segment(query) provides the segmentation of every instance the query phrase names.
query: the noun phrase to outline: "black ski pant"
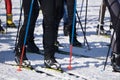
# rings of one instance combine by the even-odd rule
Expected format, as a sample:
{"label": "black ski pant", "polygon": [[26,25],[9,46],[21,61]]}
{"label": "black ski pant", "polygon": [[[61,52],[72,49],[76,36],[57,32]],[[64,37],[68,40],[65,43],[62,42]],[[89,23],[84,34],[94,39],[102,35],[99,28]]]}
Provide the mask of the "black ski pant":
{"label": "black ski pant", "polygon": [[[23,0],[22,6],[23,4],[24,17],[24,21],[19,33],[19,35],[18,46],[21,47],[23,46],[25,36],[26,32],[26,27],[28,23],[28,20],[30,9],[31,4],[32,0]],[[27,38],[27,42],[33,41],[34,37],[34,31],[35,25],[39,12],[39,6],[37,0],[34,0],[33,6],[32,9],[32,13],[30,17],[32,17],[30,19],[28,33]]]}
{"label": "black ski pant", "polygon": [[[54,43],[56,39],[56,32],[57,34],[56,27],[56,20],[57,22],[56,18],[57,14],[56,13],[56,2],[57,0],[39,0],[40,4],[43,14],[43,45],[45,52],[45,57],[46,59],[51,58],[53,57],[55,52],[55,48]],[[24,41],[25,31],[26,33],[26,28],[28,17],[30,5],[32,0],[28,1],[27,0],[23,0],[24,15],[25,19],[24,18],[24,23],[20,31],[20,35],[18,45],[21,45],[22,46]],[[37,0],[34,0],[33,8],[31,17],[29,29],[28,33],[27,40],[30,40],[34,38],[33,33],[34,33],[34,29],[35,25],[34,25],[38,16],[39,10],[39,8]],[[62,0],[58,0],[59,1],[58,4],[60,4],[59,2],[63,1]],[[59,12],[63,13],[60,11],[59,11]]]}
{"label": "black ski pant", "polygon": [[[56,22],[55,21],[56,25],[56,40],[57,42],[58,30],[58,29],[60,21],[64,14],[64,2],[66,2],[67,7],[68,11],[67,9],[68,13],[67,11],[68,15],[68,21],[66,27],[70,28],[68,29],[70,32],[69,36],[70,40],[71,43],[71,39],[72,35],[71,37],[72,33],[72,27],[74,12],[74,4],[75,0],[56,0],[56,14],[55,18]],[[73,39],[76,40],[76,20],[75,18],[74,30],[74,34]]]}
{"label": "black ski pant", "polygon": [[64,0],[56,0],[56,4],[55,9],[56,13],[55,16],[55,24],[56,28],[55,26],[56,30],[54,31],[56,31],[55,40],[56,40],[55,43],[57,41],[58,33],[59,24],[63,16],[64,12]]}
{"label": "black ski pant", "polygon": [[114,44],[116,44],[112,47],[114,48],[116,45],[116,52],[114,53],[120,54],[120,5],[119,0],[105,0],[105,2],[106,2],[110,13],[113,26],[114,29],[116,34],[116,40]]}
{"label": "black ski pant", "polygon": [[66,0],[67,7],[68,13],[68,21],[70,24],[73,23],[74,10],[75,4],[75,0]]}
{"label": "black ski pant", "polygon": [[59,15],[61,15],[62,12],[60,8],[62,7],[62,0],[39,0],[40,2],[41,7],[43,14],[43,45],[45,53],[44,52],[45,56],[45,59],[49,59],[54,57],[55,49],[55,45],[54,44],[56,40],[57,32],[57,28],[61,18]]}

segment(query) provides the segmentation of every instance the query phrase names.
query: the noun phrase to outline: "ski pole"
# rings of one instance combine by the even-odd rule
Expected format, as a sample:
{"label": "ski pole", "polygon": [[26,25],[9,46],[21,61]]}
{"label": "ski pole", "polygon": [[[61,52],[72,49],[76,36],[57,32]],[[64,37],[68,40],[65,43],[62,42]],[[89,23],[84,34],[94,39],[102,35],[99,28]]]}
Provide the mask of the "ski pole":
{"label": "ski pole", "polygon": [[[80,8],[81,7],[80,9],[79,18],[81,18],[83,8],[84,0],[82,0],[81,4]],[[78,21],[77,23],[79,23]],[[76,9],[76,11],[77,11],[77,10]],[[79,24],[78,25],[79,27]]]}
{"label": "ski pole", "polygon": [[34,0],[31,1],[30,9],[28,17],[27,26],[26,27],[26,31],[24,39],[24,43],[22,49],[22,53],[20,59],[20,64],[18,69],[16,70],[21,71],[22,60],[23,58],[25,47],[26,42],[28,33],[29,26],[30,24],[30,20],[32,12],[32,11]]}
{"label": "ski pole", "polygon": [[[87,18],[87,12],[88,4],[88,0],[86,0],[86,5],[85,16],[85,30],[84,28],[85,35],[86,37],[86,30]],[[84,44],[85,46],[85,41],[86,41],[84,38]]]}
{"label": "ski pole", "polygon": [[18,25],[16,38],[15,43],[15,48],[14,53],[16,50],[18,41],[19,35],[19,29],[21,25],[22,15],[22,4],[21,0],[20,1],[20,14],[19,21]]}
{"label": "ski pole", "polygon": [[76,0],[74,0],[74,10],[73,17],[72,28],[72,32],[70,45],[70,57],[69,64],[67,68],[70,70],[72,69],[71,63],[72,61],[72,55],[73,43],[74,31],[75,24],[74,26],[75,22],[75,18],[76,14],[75,16],[76,10]]}
{"label": "ski pole", "polygon": [[113,39],[115,33],[115,29],[112,35],[110,45],[108,49],[108,52],[107,53],[105,62],[103,70],[105,70],[105,66],[106,68],[108,58],[110,51]]}
{"label": "ski pole", "polygon": [[[109,56],[110,50],[113,40],[115,33],[117,30],[118,27],[117,27],[117,24],[118,24],[118,19],[117,19],[115,27],[116,27],[116,29],[114,29],[113,33],[111,38],[110,46],[109,45],[108,52],[107,52],[107,56],[106,56],[105,64],[104,64],[104,67],[103,70],[105,70],[105,68],[107,64],[108,56]],[[115,44],[116,44],[116,38],[113,44],[113,51],[115,47]],[[120,13],[118,14],[118,18],[120,16]],[[112,55],[112,52],[111,55]],[[119,11],[120,12],[120,11]]]}
{"label": "ski pole", "polygon": [[82,2],[80,12],[80,19],[81,17],[83,6],[84,0],[82,0]]}
{"label": "ski pole", "polygon": [[80,20],[80,18],[77,11],[76,10],[77,17],[82,30],[84,38],[88,48],[89,51],[90,49],[90,47],[87,40],[84,29],[83,28],[82,24]]}
{"label": "ski pole", "polygon": [[102,1],[102,3],[100,7],[100,11],[99,18],[100,22],[99,20],[98,32],[97,36],[98,35],[100,35],[100,29],[102,20],[103,8],[102,7],[104,3],[104,1]]}

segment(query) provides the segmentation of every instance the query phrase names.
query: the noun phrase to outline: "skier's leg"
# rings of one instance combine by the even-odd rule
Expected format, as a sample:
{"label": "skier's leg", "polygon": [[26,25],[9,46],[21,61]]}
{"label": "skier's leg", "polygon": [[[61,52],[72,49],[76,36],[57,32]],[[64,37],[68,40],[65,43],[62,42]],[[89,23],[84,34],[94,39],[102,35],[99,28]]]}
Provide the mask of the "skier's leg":
{"label": "skier's leg", "polygon": [[43,20],[44,18],[43,23],[43,40],[44,54],[44,63],[46,67],[52,68],[56,68],[56,69],[60,68],[60,64],[56,61],[54,56],[55,50],[55,44],[54,46],[56,32],[54,31],[56,30],[55,26],[56,28],[55,23],[55,12],[56,14],[55,9],[55,1],[57,0],[39,0],[41,4],[41,8],[43,13]]}
{"label": "skier's leg", "polygon": [[54,51],[58,51],[58,49],[59,45],[60,45],[58,41],[57,42],[58,32],[59,24],[63,16],[63,8],[64,0],[56,0],[56,6],[55,10],[56,8],[55,12],[56,10],[55,19],[55,27],[56,25],[55,30],[56,28],[55,33],[55,48],[56,50]]}
{"label": "skier's leg", "polygon": [[[28,17],[30,10],[30,8],[32,0],[26,1],[27,0],[23,0],[23,6],[24,10],[23,8],[24,12],[24,21],[23,25],[20,30],[18,44],[17,45],[16,52],[15,57],[16,55],[15,60],[19,65],[20,58],[22,53],[22,50],[24,42],[25,35],[26,31],[26,27],[28,22],[28,19],[29,15]],[[35,15],[34,13],[35,13],[33,10],[36,8],[34,8],[36,5],[35,1],[36,3],[36,0],[35,0],[33,4],[31,19],[30,17],[30,23],[28,31],[27,41],[27,43],[29,39],[30,40],[29,43],[32,39],[33,41],[33,35],[35,24],[34,26],[35,23],[33,22],[35,22],[38,15],[39,14]],[[25,46],[23,58],[23,62],[25,59],[25,61],[29,61],[28,60],[26,56],[26,45],[25,47],[26,43],[24,46]],[[35,17],[33,19],[33,16],[37,16]]]}
{"label": "skier's leg", "polygon": [[67,27],[68,19],[68,14],[67,7],[66,0],[64,0],[64,13],[63,17],[64,25],[63,31],[65,36],[68,36],[69,35],[69,31]]}
{"label": "skier's leg", "polygon": [[6,13],[6,19],[7,27],[15,28],[16,26],[13,21],[12,10],[12,4],[11,0],[5,0]]}
{"label": "skier's leg", "polygon": [[105,31],[103,27],[104,25],[104,21],[106,8],[106,5],[104,0],[102,0],[102,1],[99,12],[99,20],[98,18],[99,24],[97,26],[97,34],[105,34]]}
{"label": "skier's leg", "polygon": [[[29,31],[28,30],[27,44],[27,51],[30,52],[35,53],[39,53],[39,49],[36,45],[34,41],[34,33],[35,25],[39,12],[39,8],[37,0],[34,0],[33,8],[31,17]],[[29,13],[25,12],[26,15]],[[26,17],[27,19],[29,18],[27,17]]]}
{"label": "skier's leg", "polygon": [[114,52],[113,50],[112,61],[111,59],[113,68],[115,71],[119,71],[120,73],[120,48],[119,50],[120,46],[120,36],[119,38],[120,34],[120,4],[118,0],[105,0],[106,2],[110,13],[113,26],[114,29],[116,34],[116,38],[115,43],[114,43],[116,48]]}
{"label": "skier's leg", "polygon": [[[73,23],[74,9],[74,5],[75,1],[74,3],[75,0],[67,0],[67,4],[68,16],[68,24],[67,25],[69,32],[70,30],[69,37],[70,40],[69,40],[71,44],[72,34],[72,27]],[[73,42],[73,46],[80,47],[83,45],[77,40],[76,29],[76,19],[75,17],[74,30]]]}

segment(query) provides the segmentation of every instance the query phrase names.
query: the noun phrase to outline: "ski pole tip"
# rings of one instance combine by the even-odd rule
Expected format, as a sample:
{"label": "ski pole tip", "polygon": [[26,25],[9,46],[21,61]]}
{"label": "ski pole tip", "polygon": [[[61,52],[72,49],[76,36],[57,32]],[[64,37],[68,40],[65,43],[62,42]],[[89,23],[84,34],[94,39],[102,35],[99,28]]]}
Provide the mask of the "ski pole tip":
{"label": "ski pole tip", "polygon": [[21,68],[18,68],[17,71],[22,71]]}
{"label": "ski pole tip", "polygon": [[72,68],[70,64],[67,68],[69,70],[73,69]]}

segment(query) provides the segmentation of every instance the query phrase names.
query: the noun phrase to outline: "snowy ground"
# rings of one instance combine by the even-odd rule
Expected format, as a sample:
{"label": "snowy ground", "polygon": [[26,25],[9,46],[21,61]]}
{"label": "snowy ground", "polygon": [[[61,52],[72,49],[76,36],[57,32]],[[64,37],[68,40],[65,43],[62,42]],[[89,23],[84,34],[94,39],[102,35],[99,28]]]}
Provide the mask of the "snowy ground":
{"label": "snowy ground", "polygon": [[[17,33],[17,29],[14,29],[8,28],[6,34],[0,34],[0,80],[50,80],[48,79],[55,80],[99,80],[119,80],[120,78],[120,74],[118,73],[112,72],[112,68],[110,64],[110,57],[108,58],[108,62],[104,72],[104,69],[103,71],[104,64],[106,57],[108,49],[108,46],[107,46],[110,42],[110,38],[96,35],[96,27],[98,23],[99,5],[100,7],[101,1],[102,0],[88,0],[87,24],[86,31],[86,36],[91,50],[88,50],[88,48],[86,45],[85,48],[78,48],[74,47],[73,50],[73,54],[82,54],[94,57],[95,58],[86,58],[77,56],[73,56],[72,59],[72,70],[67,70],[67,66],[69,65],[69,55],[65,55],[56,53],[56,55],[57,59],[62,66],[66,71],[66,72],[70,72],[80,76],[82,76],[78,78],[71,76],[69,76],[65,74],[60,74],[53,71],[49,73],[58,75],[58,77],[54,77],[48,76],[45,74],[40,74],[30,70],[22,69],[22,71],[21,72],[17,71],[17,67],[4,64],[6,63],[10,63],[14,64],[14,52],[15,38]],[[40,49],[43,49],[42,40],[42,24],[41,26],[42,20],[42,16],[41,11],[37,21],[35,31],[35,42]],[[63,26],[62,21],[59,28],[59,34],[58,38],[59,42],[65,47],[59,48],[62,50],[69,51],[69,38],[64,36],[63,35]],[[20,12],[20,1],[18,0],[12,0],[13,4],[13,16],[15,24],[18,25],[19,16]],[[43,65],[43,56],[36,54],[27,54],[28,57],[33,65]],[[3,23],[1,24],[5,25],[6,18],[5,16],[6,14],[5,13],[4,0],[2,0],[2,2],[0,4],[0,18],[1,18]],[[83,43],[84,43],[84,37],[80,27],[79,24],[77,26],[78,40]],[[105,29],[108,30],[109,23],[109,19],[110,20],[108,11],[106,12],[105,23]],[[83,10],[81,17],[81,19],[83,27],[84,27],[84,20],[85,8],[85,3],[87,0],[85,0]],[[80,14],[80,11],[82,0],[77,0],[77,9]],[[98,58],[100,59],[95,59]]]}

